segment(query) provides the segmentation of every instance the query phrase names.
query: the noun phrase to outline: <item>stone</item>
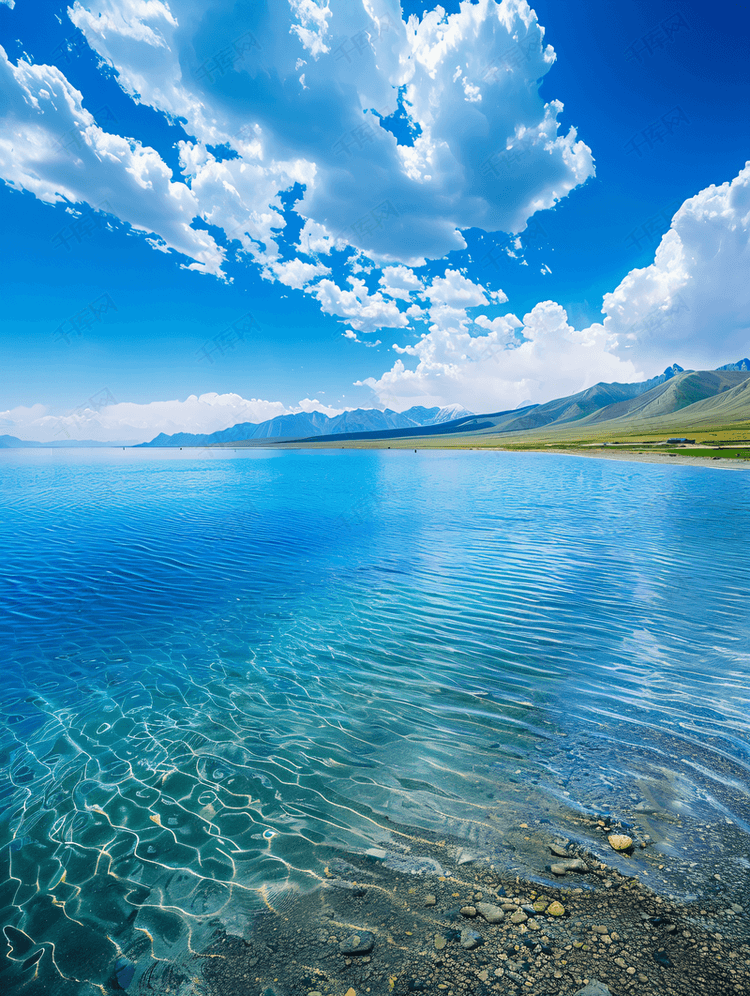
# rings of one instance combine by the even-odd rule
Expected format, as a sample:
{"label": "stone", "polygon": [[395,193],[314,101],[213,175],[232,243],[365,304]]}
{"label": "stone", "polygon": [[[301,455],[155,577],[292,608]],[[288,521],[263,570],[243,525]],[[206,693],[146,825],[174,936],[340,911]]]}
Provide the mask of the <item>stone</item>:
{"label": "stone", "polygon": [[633,848],[633,839],[627,835],[621,834],[613,834],[607,837],[611,846],[615,851],[624,852]]}
{"label": "stone", "polygon": [[366,889],[357,883],[339,878],[326,879],[326,887],[350,892],[356,897],[363,897],[366,893]]}
{"label": "stone", "polygon": [[565,907],[558,901],[554,901],[547,907],[546,912],[547,916],[560,917],[565,914]]}
{"label": "stone", "polygon": [[475,918],[477,915],[477,910],[475,906],[465,906],[460,909],[461,915],[467,918]]}
{"label": "stone", "polygon": [[520,924],[526,922],[528,919],[528,915],[521,910],[517,910],[516,912],[511,915],[510,919],[513,924]]}
{"label": "stone", "polygon": [[533,903],[533,909],[536,914],[544,913],[549,905],[548,901],[544,900],[538,900]]}
{"label": "stone", "polygon": [[571,859],[563,861],[557,862],[551,865],[550,869],[552,873],[559,876],[564,875],[569,871],[588,872],[589,870],[588,865],[580,859]]}
{"label": "stone", "polygon": [[607,986],[597,980],[591,980],[586,986],[576,992],[573,996],[612,996],[611,992]]}
{"label": "stone", "polygon": [[353,933],[340,943],[339,949],[342,954],[349,955],[361,955],[368,954],[373,950],[375,938],[371,932],[367,931],[362,931],[357,933]]}
{"label": "stone", "polygon": [[424,902],[424,907],[431,907],[436,906],[437,900],[435,895],[426,895]]}
{"label": "stone", "polygon": [[432,875],[437,877],[444,876],[444,871],[440,863],[431,857],[394,854],[388,854],[384,860],[385,867],[401,873],[421,876]]}
{"label": "stone", "polygon": [[480,855],[478,852],[471,851],[467,849],[463,849],[458,856],[458,865],[460,866],[473,863],[480,859]]}
{"label": "stone", "polygon": [[440,934],[435,934],[434,941],[434,946],[436,950],[440,950],[444,949],[447,943],[447,940],[444,935]]}
{"label": "stone", "polygon": [[487,922],[492,924],[501,922],[505,916],[504,911],[499,907],[493,904],[480,902],[476,904],[476,909],[479,915]]}
{"label": "stone", "polygon": [[356,992],[354,988],[350,987],[345,994],[345,996],[356,996]]}
{"label": "stone", "polygon": [[466,928],[461,931],[460,942],[461,947],[467,950],[472,950],[482,943],[482,937],[476,931]]}
{"label": "stone", "polygon": [[528,929],[534,931],[540,931],[541,927],[537,920],[532,918],[528,920],[527,925]]}
{"label": "stone", "polygon": [[569,842],[555,841],[550,846],[551,853],[559,857],[568,858],[569,856],[568,850]]}

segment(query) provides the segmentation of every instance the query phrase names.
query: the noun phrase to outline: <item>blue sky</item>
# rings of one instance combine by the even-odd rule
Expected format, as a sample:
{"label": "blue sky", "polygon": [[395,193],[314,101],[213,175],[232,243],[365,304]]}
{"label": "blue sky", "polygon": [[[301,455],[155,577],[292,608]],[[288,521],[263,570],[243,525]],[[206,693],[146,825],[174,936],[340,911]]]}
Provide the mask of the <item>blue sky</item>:
{"label": "blue sky", "polygon": [[652,375],[669,362],[710,367],[748,355],[748,137],[747,16],[741,4],[539,2],[417,3],[347,0],[176,0],[143,6],[134,0],[84,0],[72,6],[39,0],[0,1],[0,213],[5,227],[0,431],[26,438],[146,439],[162,431],[209,431],[290,411],[458,403],[478,412],[569,394],[599,380],[633,380]]}

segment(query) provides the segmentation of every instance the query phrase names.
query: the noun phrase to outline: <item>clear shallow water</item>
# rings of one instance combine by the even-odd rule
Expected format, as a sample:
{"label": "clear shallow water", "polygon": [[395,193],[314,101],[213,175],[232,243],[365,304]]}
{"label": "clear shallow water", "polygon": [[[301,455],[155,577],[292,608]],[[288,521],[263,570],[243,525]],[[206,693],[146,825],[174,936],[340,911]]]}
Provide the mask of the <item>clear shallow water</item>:
{"label": "clear shallow water", "polygon": [[[119,956],[170,958],[201,947],[216,921],[238,931],[287,888],[313,888],[333,847],[357,851],[390,841],[389,821],[453,834],[509,865],[524,860],[505,846],[518,821],[544,817],[553,830],[574,833],[576,813],[608,813],[659,830],[661,854],[680,857],[687,845],[681,827],[726,825],[748,834],[750,619],[746,606],[750,559],[750,474],[510,453],[274,452],[27,451],[0,454],[2,649],[1,715],[0,915],[10,956],[3,976],[12,989],[37,976],[42,991],[88,995],[110,979]],[[682,887],[668,865],[660,881],[665,890]]]}

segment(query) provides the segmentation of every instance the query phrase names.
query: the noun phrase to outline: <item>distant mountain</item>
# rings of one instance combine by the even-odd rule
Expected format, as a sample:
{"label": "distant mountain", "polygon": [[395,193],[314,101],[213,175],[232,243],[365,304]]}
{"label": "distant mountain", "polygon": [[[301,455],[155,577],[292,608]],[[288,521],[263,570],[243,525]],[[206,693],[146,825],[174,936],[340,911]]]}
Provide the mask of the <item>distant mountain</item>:
{"label": "distant mountain", "polygon": [[718,370],[745,371],[750,371],[750,359],[745,358],[735,363],[731,363],[717,368]]}
{"label": "distant mountain", "polygon": [[45,442],[22,440],[16,437],[3,434],[0,438],[0,448],[48,448],[53,449],[74,448],[129,447],[133,445],[132,440],[102,442],[93,440],[57,440]]}
{"label": "distant mountain", "polygon": [[169,435],[162,433],[149,442],[138,444],[143,447],[204,446],[265,439],[298,439],[332,435],[407,429],[440,424],[473,414],[459,405],[428,408],[415,406],[400,414],[392,410],[362,409],[344,412],[337,416],[329,417],[317,412],[277,416],[261,423],[243,423],[209,434],[180,433]]}
{"label": "distant mountain", "polygon": [[649,389],[633,395],[632,385],[601,384],[575,395],[520,411],[497,413],[476,417],[476,431],[469,425],[458,429],[465,438],[470,428],[474,438],[487,441],[505,438],[517,442],[524,440],[577,439],[609,433],[614,440],[632,432],[644,433],[682,431],[689,425],[695,433],[709,426],[750,424],[750,369],[722,369],[713,371],[678,371]]}
{"label": "distant mountain", "polygon": [[38,442],[27,442],[10,435],[0,435],[0,448],[19,448],[40,447],[42,444]]}
{"label": "distant mountain", "polygon": [[563,438],[605,432],[617,435],[633,430],[648,432],[680,427],[686,417],[696,426],[729,420],[750,421],[750,370],[686,371],[674,364],[661,375],[639,384],[598,384],[577,394],[526,408],[469,417],[438,425],[411,430],[396,430],[322,437],[322,442],[346,438],[353,440],[394,440],[413,437],[415,443],[439,437],[447,441],[450,436],[488,441],[504,437],[519,438]]}

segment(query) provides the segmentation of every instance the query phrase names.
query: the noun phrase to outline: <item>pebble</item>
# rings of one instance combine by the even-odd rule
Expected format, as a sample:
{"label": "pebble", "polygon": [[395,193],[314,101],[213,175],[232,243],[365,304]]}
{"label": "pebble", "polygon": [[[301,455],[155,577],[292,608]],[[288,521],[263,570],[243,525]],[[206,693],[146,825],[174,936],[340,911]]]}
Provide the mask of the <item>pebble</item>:
{"label": "pebble", "polygon": [[520,924],[526,922],[528,919],[528,915],[521,910],[518,910],[514,913],[513,913],[510,919],[513,924]]}
{"label": "pebble", "polygon": [[474,906],[465,906],[460,909],[461,915],[468,918],[475,918],[477,915],[477,908]]}
{"label": "pebble", "polygon": [[472,950],[482,943],[482,937],[476,931],[466,928],[461,931],[460,942],[461,947],[467,950]]}
{"label": "pebble", "polygon": [[611,992],[607,986],[597,980],[592,980],[583,988],[577,991],[573,996],[612,996]]}
{"label": "pebble", "polygon": [[563,916],[565,913],[565,907],[558,901],[553,901],[546,909],[546,913],[548,916],[559,917]]}
{"label": "pebble", "polygon": [[557,862],[551,865],[550,869],[552,873],[558,876],[564,875],[569,871],[589,872],[589,869],[585,862],[580,859],[571,859],[565,861]]}
{"label": "pebble", "polygon": [[627,835],[619,834],[613,834],[608,837],[608,840],[612,848],[616,851],[623,852],[629,850],[633,847],[633,839]]}
{"label": "pebble", "polygon": [[356,992],[354,988],[350,987],[347,991],[345,995],[346,996],[356,996]]}
{"label": "pebble", "polygon": [[424,902],[424,907],[431,907],[436,906],[437,900],[435,895],[426,895]]}
{"label": "pebble", "polygon": [[505,915],[504,911],[496,905],[488,903],[477,903],[476,910],[483,919],[489,923],[499,923],[504,919]]}
{"label": "pebble", "polygon": [[434,946],[436,950],[441,950],[445,948],[447,941],[445,937],[441,934],[436,934],[434,938]]}
{"label": "pebble", "polygon": [[374,944],[374,935],[368,931],[352,934],[339,944],[339,948],[340,952],[345,955],[360,954],[367,954],[372,951]]}

